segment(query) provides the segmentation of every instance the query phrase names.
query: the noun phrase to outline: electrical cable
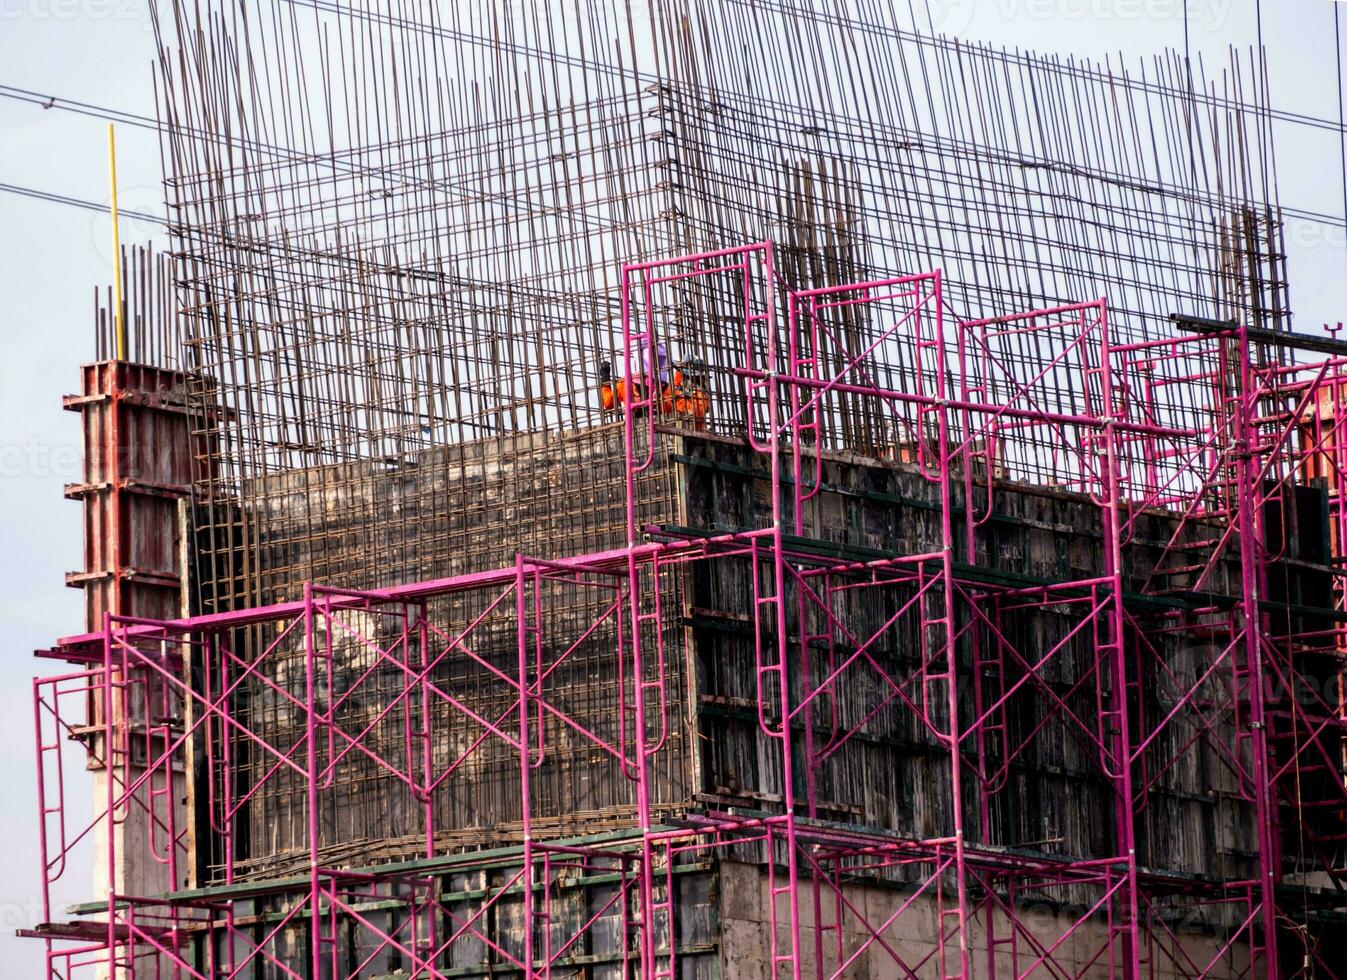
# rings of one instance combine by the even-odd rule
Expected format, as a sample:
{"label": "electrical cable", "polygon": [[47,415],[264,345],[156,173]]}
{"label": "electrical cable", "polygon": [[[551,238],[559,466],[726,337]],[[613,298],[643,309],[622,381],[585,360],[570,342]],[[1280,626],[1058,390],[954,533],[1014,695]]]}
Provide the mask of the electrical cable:
{"label": "electrical cable", "polygon": [[[111,209],[108,205],[73,197],[7,183],[0,182],[0,192],[10,193],[32,199],[61,204],[101,213],[110,213]],[[167,224],[162,216],[121,208],[119,215],[160,224]]]}

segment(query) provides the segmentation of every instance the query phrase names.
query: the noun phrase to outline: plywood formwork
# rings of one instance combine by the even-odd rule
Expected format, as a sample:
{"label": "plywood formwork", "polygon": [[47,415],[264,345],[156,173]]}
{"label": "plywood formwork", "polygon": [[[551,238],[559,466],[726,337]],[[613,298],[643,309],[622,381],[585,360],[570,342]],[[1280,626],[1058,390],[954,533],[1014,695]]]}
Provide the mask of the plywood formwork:
{"label": "plywood formwork", "polygon": [[[83,480],[66,486],[66,496],[83,505],[84,569],[67,574],[66,584],[84,590],[86,628],[96,631],[110,615],[174,618],[186,610],[183,594],[189,553],[183,542],[186,531],[184,504],[190,498],[194,469],[191,456],[190,415],[185,379],[180,374],[143,364],[106,360],[82,366],[80,394],[65,397],[63,407],[80,414],[83,445]],[[109,698],[94,695],[87,700],[85,723],[69,734],[86,745],[97,799],[107,796],[109,780],[125,788],[144,775],[143,761],[156,754],[164,733],[146,723],[147,706],[125,692],[116,692]],[[100,895],[115,892],[159,892],[186,884],[186,877],[174,880],[155,859],[151,842],[165,830],[155,827],[149,787],[143,787],[112,832],[120,835],[122,848],[135,856],[116,867],[107,866],[107,841],[100,841],[102,859],[94,862],[94,888]],[[181,804],[183,777],[176,771],[156,792],[177,792],[175,827],[184,828],[187,813]],[[44,758],[60,752],[59,741],[44,747]],[[116,730],[112,739],[105,738],[108,723]]]}

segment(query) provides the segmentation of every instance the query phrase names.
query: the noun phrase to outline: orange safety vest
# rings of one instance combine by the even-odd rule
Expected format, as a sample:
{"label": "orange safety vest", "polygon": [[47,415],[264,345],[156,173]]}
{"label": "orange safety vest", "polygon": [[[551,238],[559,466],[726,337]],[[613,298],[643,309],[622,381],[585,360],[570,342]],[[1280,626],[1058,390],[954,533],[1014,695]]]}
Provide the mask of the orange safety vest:
{"label": "orange safety vest", "polygon": [[[663,388],[659,402],[662,415],[691,417],[700,422],[708,415],[710,403],[709,395],[700,388],[684,386],[682,370],[674,369],[670,383]],[[620,379],[613,384],[601,385],[601,402],[604,411],[612,411],[625,403],[626,389],[626,379]],[[641,382],[634,382],[633,399],[641,398]]]}
{"label": "orange safety vest", "polygon": [[666,386],[662,394],[661,407],[665,415],[691,416],[699,421],[705,418],[709,410],[709,397],[705,391],[693,386],[685,387],[682,372],[675,369],[671,385]]}
{"label": "orange safety vest", "polygon": [[[601,387],[601,401],[604,411],[612,411],[625,403],[626,379],[620,379],[614,384],[606,384]],[[633,400],[641,398],[639,381],[635,386],[633,393]]]}

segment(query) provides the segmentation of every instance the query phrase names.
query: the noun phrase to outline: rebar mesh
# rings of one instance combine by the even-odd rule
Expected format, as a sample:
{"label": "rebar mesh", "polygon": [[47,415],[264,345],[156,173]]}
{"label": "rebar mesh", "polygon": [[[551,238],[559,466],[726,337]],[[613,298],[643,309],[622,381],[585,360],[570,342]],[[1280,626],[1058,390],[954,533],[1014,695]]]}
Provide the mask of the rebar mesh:
{"label": "rebar mesh", "polygon": [[[1285,329],[1290,319],[1262,61],[1238,52],[1213,76],[1173,54],[1133,69],[1011,52],[900,31],[894,7],[871,0],[671,0],[469,3],[163,0],[157,8],[161,110],[179,331],[167,359],[195,379],[201,453],[195,491],[195,605],[205,613],[294,599],[305,581],[367,589],[509,564],[517,551],[548,557],[626,545],[622,430],[598,397],[602,365],[621,367],[620,265],[767,239],[777,244],[779,288],[803,289],[942,269],[947,323],[1108,298],[1112,337],[1145,341],[1176,311]],[[673,358],[698,363],[711,399],[707,431],[740,438],[748,427],[740,298],[729,284],[704,276],[653,295]],[[865,397],[836,393],[827,399],[819,446],[903,461],[905,435]],[[674,466],[648,469],[639,492],[643,521],[676,521],[682,505]],[[285,788],[258,797],[257,859],[282,858],[296,844],[270,822],[294,811]],[[926,375],[898,339],[868,366],[892,384]],[[410,833],[346,822],[333,839],[355,848],[377,829],[395,851]],[[670,799],[687,789],[691,746],[670,745]],[[484,783],[494,820],[509,823],[508,773]],[[862,314],[837,326],[862,344],[880,325]],[[351,760],[350,784],[381,779],[373,763]],[[600,698],[604,676],[578,681],[577,697]],[[581,598],[558,607],[579,621],[596,611]],[[563,792],[547,809],[560,815],[570,803]],[[1063,399],[1086,394],[1054,380]],[[1026,453],[1019,469],[1049,469]]]}

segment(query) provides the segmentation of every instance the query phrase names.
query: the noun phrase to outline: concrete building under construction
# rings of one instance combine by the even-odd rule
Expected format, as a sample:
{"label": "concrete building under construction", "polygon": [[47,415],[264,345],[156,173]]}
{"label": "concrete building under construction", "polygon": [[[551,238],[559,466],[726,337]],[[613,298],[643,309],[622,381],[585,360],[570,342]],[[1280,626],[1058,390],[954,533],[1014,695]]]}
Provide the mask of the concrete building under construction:
{"label": "concrete building under construction", "polygon": [[[171,251],[127,250],[120,291],[99,298],[96,356],[65,405],[82,416],[87,474],[68,491],[85,509],[87,622],[48,648],[35,689],[49,978],[853,978],[1332,977],[1347,975],[1347,689],[1347,434],[1347,344],[1293,331],[1265,70],[1258,52],[1236,52],[1211,76],[1178,54],[1130,69],[999,50],[899,30],[873,0],[661,0],[357,5],[314,0],[158,0],[158,97]],[[95,856],[88,903],[62,910],[49,897],[84,852]]]}

